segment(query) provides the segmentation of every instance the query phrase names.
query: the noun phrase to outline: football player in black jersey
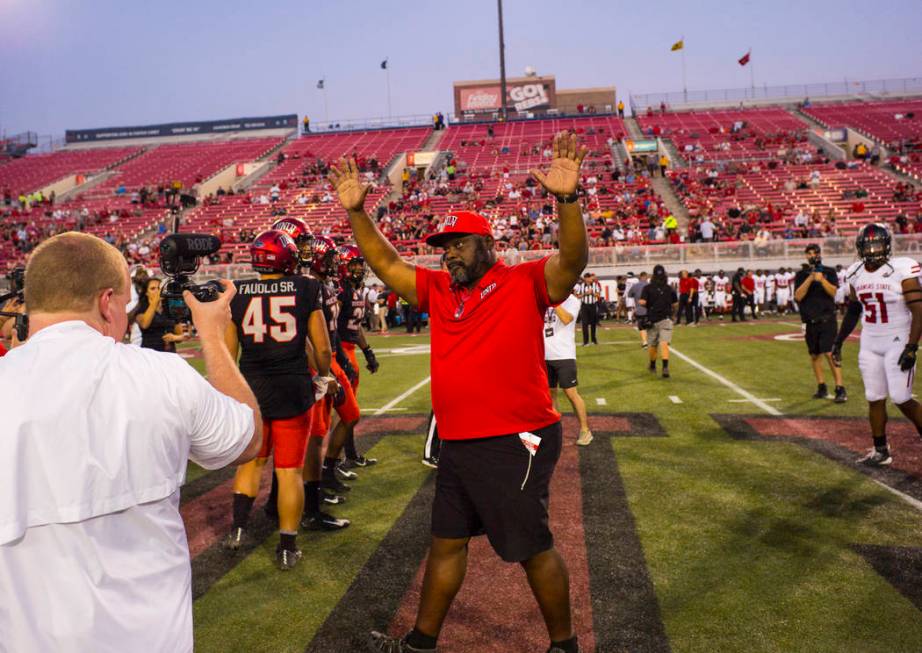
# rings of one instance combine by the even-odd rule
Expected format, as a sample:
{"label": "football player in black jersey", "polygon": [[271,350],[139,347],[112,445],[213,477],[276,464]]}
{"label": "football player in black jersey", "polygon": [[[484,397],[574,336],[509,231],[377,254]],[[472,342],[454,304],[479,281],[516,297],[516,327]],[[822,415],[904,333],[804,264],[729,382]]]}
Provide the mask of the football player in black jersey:
{"label": "football player in black jersey", "polygon": [[[356,347],[361,348],[367,368],[372,375],[378,371],[379,365],[373,350],[366,341],[363,323],[367,306],[364,291],[364,280],[366,273],[365,261],[359,249],[353,245],[344,245],[339,247],[339,277],[340,281],[338,335],[343,349],[356,373],[352,385],[354,392],[357,396],[359,381],[359,367],[356,355]],[[376,464],[378,460],[360,455],[356,450],[354,440],[354,427],[349,427],[341,420],[334,429],[333,440],[344,440],[345,461],[340,465],[345,470]]]}
{"label": "football player in black jersey", "polygon": [[[341,494],[352,489],[336,477],[338,461],[343,444],[343,439],[328,441],[325,457],[321,460],[323,440],[330,432],[333,407],[341,420],[348,427],[353,427],[359,421],[360,413],[350,380],[355,377],[355,371],[342,349],[338,336],[338,292],[335,283],[338,261],[338,254],[335,243],[327,237],[320,236],[313,238],[310,244],[310,259],[302,261],[310,275],[321,283],[322,304],[333,355],[331,374],[339,381],[340,391],[335,397],[328,396],[318,403],[312,416],[304,476],[312,494],[319,485],[325,493],[324,502],[342,502]],[[350,524],[349,520],[335,518],[318,510],[314,512],[315,506],[309,501],[302,526],[312,530],[334,530],[346,527]]]}
{"label": "football player in black jersey", "polygon": [[[264,417],[263,447],[256,459],[238,468],[234,480],[233,529],[223,542],[225,549],[235,551],[246,544],[246,531],[250,510],[258,493],[262,471],[271,451],[279,484],[278,501],[280,540],[277,550],[278,567],[284,570],[294,567],[302,556],[295,542],[305,500],[301,475],[315,395],[315,381],[324,393],[328,384],[336,388],[336,381],[330,377],[331,347],[322,308],[321,286],[317,281],[294,274],[298,261],[298,250],[293,240],[281,231],[269,230],[258,235],[250,247],[253,268],[260,278],[235,282],[237,293],[231,303],[232,321],[225,335],[227,347],[235,358],[240,354],[239,368],[255,394]],[[318,380],[313,379],[312,363],[318,373]]]}

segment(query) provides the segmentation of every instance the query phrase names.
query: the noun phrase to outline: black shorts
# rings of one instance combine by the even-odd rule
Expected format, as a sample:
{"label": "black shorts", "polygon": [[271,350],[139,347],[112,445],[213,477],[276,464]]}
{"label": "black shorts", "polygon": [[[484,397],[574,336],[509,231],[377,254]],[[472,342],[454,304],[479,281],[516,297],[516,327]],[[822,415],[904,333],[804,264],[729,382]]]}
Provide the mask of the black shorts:
{"label": "black shorts", "polygon": [[435,495],[432,510],[432,535],[441,538],[465,538],[485,534],[496,553],[506,562],[522,562],[553,547],[553,539],[548,522],[549,484],[561,452],[562,432],[560,421],[532,432],[542,439],[537,452],[532,458],[517,434],[470,440],[443,440],[441,445]]}
{"label": "black shorts", "polygon": [[814,356],[831,352],[834,344],[837,333],[837,324],[835,316],[829,316],[827,319],[816,322],[806,322],[805,339],[809,353]]}
{"label": "black shorts", "polygon": [[576,359],[565,359],[563,360],[547,360],[546,364],[549,384],[549,388],[556,388],[567,389],[578,385],[577,378]]}

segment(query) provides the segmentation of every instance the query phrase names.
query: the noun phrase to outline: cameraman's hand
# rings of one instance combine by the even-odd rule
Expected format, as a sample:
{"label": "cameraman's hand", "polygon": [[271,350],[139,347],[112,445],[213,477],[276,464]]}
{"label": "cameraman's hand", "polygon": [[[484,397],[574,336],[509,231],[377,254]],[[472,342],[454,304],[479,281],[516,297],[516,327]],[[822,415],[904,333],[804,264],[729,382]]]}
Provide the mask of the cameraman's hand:
{"label": "cameraman's hand", "polygon": [[224,333],[231,320],[230,302],[236,293],[236,288],[231,280],[222,279],[220,282],[224,290],[214,302],[200,302],[188,291],[183,291],[183,298],[191,313],[193,323],[198,332],[200,339],[204,341],[209,338],[217,338],[223,342]]}
{"label": "cameraman's hand", "polygon": [[814,272],[813,277],[814,281],[819,281],[821,282],[825,277],[823,273],[821,272]]}

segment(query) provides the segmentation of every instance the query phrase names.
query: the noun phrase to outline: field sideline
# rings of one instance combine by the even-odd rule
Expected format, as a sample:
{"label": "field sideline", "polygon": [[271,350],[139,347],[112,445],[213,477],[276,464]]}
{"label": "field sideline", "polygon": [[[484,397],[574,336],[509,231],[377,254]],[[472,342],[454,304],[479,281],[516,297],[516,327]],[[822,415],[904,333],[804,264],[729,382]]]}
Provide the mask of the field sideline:
{"label": "field sideline", "polygon": [[[619,325],[601,330],[599,347],[578,348],[580,391],[586,401],[596,439],[588,448],[576,448],[573,419],[565,420],[565,448],[552,489],[552,520],[559,547],[570,562],[575,624],[585,651],[792,651],[919,652],[922,643],[922,442],[905,421],[894,419],[889,427],[895,469],[871,477],[852,464],[870,442],[854,338],[846,345],[844,368],[850,399],[844,406],[810,398],[815,388],[797,318],[735,325],[715,322],[697,328],[677,327],[670,380],[649,374],[636,331]],[[197,651],[361,651],[360,640],[370,628],[401,630],[411,624],[425,550],[434,473],[419,463],[429,401],[427,336],[371,336],[382,366],[378,375],[363,374],[359,395],[363,411],[359,449],[369,447],[382,464],[361,473],[345,505],[334,512],[354,521],[345,533],[301,535],[304,563],[289,574],[274,570],[275,538],[257,503],[252,530],[262,542],[241,556],[229,557],[216,545],[230,522],[229,472],[204,473],[191,465],[182,501],[193,557]],[[519,568],[500,563],[482,541],[472,545],[468,578],[439,642],[443,653],[544,651],[547,639]]]}

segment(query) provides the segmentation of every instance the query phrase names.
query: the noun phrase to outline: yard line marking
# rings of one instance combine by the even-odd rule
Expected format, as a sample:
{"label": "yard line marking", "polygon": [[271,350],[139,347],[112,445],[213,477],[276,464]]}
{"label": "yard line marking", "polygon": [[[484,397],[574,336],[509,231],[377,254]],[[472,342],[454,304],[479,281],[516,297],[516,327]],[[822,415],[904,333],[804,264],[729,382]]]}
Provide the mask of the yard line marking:
{"label": "yard line marking", "polygon": [[405,399],[430,382],[432,376],[427,376],[427,377],[406,391],[389,402],[384,406],[376,410],[372,415],[381,415],[395,407],[398,404]]}
{"label": "yard line marking", "polygon": [[[361,408],[360,411],[363,412],[369,412],[376,411],[374,415],[379,415],[379,414],[386,409],[381,408]],[[397,407],[393,408],[389,408],[385,410],[391,412],[404,411],[409,410],[406,408]]]}
{"label": "yard line marking", "polygon": [[677,396],[675,395],[671,395],[668,397],[671,402],[675,404],[679,404],[683,403],[681,399]]}
{"label": "yard line marking", "polygon": [[[726,401],[730,403],[747,403],[750,401],[747,399],[731,399]],[[781,398],[764,398],[760,401],[769,402],[774,402],[781,401]]]}
{"label": "yard line marking", "polygon": [[732,390],[753,404],[771,415],[778,416],[783,416],[782,412],[770,405],[721,375],[695,361],[674,348],[671,348],[670,351],[684,361]]}
{"label": "yard line marking", "polygon": [[597,405],[602,406],[606,405],[607,403],[606,399],[599,397],[601,398],[596,398],[596,401]]}
{"label": "yard line marking", "polygon": [[886,484],[876,479],[871,478],[872,481],[890,492],[898,496],[918,510],[922,512],[922,502],[915,498],[906,494],[901,491]]}

